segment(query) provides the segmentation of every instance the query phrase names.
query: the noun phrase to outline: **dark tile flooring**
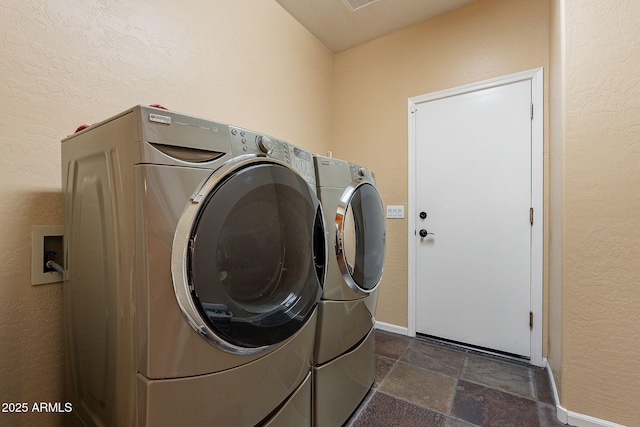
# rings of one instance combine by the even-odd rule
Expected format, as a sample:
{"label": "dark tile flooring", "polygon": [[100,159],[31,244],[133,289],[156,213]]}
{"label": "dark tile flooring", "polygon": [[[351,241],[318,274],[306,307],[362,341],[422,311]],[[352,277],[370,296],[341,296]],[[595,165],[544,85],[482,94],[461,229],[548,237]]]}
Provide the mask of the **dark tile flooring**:
{"label": "dark tile flooring", "polygon": [[424,338],[413,338],[376,330],[376,379],[372,389],[346,425],[350,427],[430,426],[449,427],[489,426],[494,427],[565,426],[557,420],[548,376],[545,370],[515,361],[443,344]]}

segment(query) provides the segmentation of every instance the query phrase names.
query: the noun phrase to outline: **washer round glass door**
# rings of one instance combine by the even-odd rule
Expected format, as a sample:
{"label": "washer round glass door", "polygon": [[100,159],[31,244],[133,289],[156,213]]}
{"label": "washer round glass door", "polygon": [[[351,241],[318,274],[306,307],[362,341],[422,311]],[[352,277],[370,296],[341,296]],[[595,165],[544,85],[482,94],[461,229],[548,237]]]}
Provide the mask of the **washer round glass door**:
{"label": "washer round glass door", "polygon": [[338,265],[345,281],[352,290],[359,294],[368,294],[374,291],[381,279],[383,271],[385,252],[385,226],[382,200],[374,185],[368,182],[356,181],[347,188],[340,200],[336,217],[336,253]]}
{"label": "washer round glass door", "polygon": [[213,344],[227,351],[240,354],[256,353],[289,338],[306,323],[320,299],[326,266],[326,253],[323,217],[319,201],[307,182],[285,164],[270,160],[254,159],[214,172],[182,216],[177,228],[172,257],[172,269],[178,302],[192,326]]}

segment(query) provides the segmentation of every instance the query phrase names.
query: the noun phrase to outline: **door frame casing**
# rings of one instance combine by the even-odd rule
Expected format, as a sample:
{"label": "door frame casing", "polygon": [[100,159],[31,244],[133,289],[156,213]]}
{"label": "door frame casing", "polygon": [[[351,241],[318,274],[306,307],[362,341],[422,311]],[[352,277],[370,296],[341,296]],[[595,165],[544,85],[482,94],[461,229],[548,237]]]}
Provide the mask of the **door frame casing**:
{"label": "door frame casing", "polygon": [[408,206],[407,210],[408,232],[408,336],[415,336],[417,308],[416,246],[415,242],[417,225],[416,220],[416,149],[415,112],[418,104],[526,80],[531,80],[533,112],[531,131],[532,192],[533,224],[531,230],[531,311],[533,315],[533,321],[531,337],[531,351],[530,364],[543,367],[542,343],[543,287],[543,157],[544,140],[543,93],[543,67],[440,91],[414,97],[408,98]]}

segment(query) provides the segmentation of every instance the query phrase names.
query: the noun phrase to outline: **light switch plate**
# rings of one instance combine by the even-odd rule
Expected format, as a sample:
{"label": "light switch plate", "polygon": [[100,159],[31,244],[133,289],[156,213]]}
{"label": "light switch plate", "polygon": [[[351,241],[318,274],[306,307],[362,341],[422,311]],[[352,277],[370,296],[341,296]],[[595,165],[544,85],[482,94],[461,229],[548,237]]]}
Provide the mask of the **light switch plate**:
{"label": "light switch plate", "polygon": [[389,219],[401,219],[405,217],[404,214],[404,205],[388,205],[387,208],[387,213],[386,217]]}
{"label": "light switch plate", "polygon": [[61,282],[63,281],[63,275],[55,270],[51,271],[45,271],[45,251],[49,251],[53,249],[56,253],[53,260],[62,260],[63,254],[62,242],[64,231],[64,226],[32,226],[32,250],[31,273],[31,285],[38,285]]}

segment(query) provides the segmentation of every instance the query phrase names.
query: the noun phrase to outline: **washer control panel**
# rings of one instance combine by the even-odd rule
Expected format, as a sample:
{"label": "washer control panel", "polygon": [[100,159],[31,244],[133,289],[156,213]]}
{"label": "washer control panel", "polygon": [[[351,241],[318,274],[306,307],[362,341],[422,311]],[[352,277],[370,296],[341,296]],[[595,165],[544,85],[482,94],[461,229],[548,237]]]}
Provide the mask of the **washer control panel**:
{"label": "washer control panel", "polygon": [[243,154],[251,154],[264,156],[284,162],[292,167],[309,183],[315,187],[316,179],[312,154],[296,146],[275,138],[238,127],[229,126],[233,156],[239,156]]}
{"label": "washer control panel", "polygon": [[314,165],[313,156],[308,152],[298,147],[288,144],[291,155],[292,161],[292,165],[305,179],[308,183],[312,184],[315,189],[316,181],[316,177]]}

